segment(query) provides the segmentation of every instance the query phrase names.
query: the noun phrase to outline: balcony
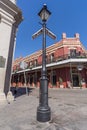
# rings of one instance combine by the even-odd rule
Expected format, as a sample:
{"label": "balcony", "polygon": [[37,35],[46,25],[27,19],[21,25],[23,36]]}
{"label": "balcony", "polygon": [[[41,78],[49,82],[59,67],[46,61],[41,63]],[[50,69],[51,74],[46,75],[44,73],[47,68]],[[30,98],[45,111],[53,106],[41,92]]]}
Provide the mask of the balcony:
{"label": "balcony", "polygon": [[52,59],[48,59],[46,63],[49,64],[56,62],[67,60],[72,59],[78,59],[76,60],[81,59],[87,59],[87,54],[83,53],[79,55],[77,52],[75,55],[68,55],[70,54],[63,55],[56,57],[55,57]]}
{"label": "balcony", "polygon": [[[78,52],[76,55],[68,55],[70,54],[63,55],[56,57],[54,57],[51,59],[46,58],[46,66],[48,67],[53,66],[60,65],[72,62],[72,63],[79,62],[77,63],[81,62],[79,63],[84,62],[84,63],[87,62],[87,54],[83,53],[82,52],[79,56]],[[32,67],[31,65],[27,66],[29,67],[25,69],[27,70],[21,70],[20,69],[18,70],[17,68],[16,72],[19,72],[17,71],[21,72],[25,71],[29,71],[37,69],[41,69],[42,63],[42,62],[37,63],[39,62],[36,63],[38,64],[32,64]]]}

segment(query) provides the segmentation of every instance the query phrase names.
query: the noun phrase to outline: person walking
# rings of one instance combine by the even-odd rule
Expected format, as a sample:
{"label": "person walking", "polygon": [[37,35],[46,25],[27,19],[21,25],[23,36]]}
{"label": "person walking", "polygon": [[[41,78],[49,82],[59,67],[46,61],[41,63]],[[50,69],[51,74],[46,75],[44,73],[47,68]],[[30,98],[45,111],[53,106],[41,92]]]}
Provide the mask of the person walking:
{"label": "person walking", "polygon": [[14,93],[14,102],[17,95],[17,86],[15,86]]}

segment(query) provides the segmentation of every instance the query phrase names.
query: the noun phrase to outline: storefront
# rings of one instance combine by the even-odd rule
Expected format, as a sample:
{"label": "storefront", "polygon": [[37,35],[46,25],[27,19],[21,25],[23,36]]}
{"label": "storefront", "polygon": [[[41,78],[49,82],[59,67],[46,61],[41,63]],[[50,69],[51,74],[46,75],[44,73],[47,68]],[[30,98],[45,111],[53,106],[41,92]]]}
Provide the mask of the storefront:
{"label": "storefront", "polygon": [[[84,48],[82,44],[79,39],[79,34],[76,34],[74,38],[69,38],[65,37],[65,34],[62,35],[62,40],[50,46],[46,49],[46,63],[48,82],[48,87],[66,88],[81,87],[86,87],[87,85],[87,52]],[[20,81],[22,85],[23,86],[25,82],[24,73],[25,71],[26,81],[26,85],[36,87],[40,87],[40,82],[41,72],[42,64],[41,66],[42,60],[42,51],[40,50],[34,53],[29,56],[22,58],[16,59],[13,64],[12,83],[12,87],[14,82],[16,83]],[[26,68],[22,70],[20,67],[20,62],[24,61],[27,65],[27,67]],[[84,84],[86,85],[83,85]]]}

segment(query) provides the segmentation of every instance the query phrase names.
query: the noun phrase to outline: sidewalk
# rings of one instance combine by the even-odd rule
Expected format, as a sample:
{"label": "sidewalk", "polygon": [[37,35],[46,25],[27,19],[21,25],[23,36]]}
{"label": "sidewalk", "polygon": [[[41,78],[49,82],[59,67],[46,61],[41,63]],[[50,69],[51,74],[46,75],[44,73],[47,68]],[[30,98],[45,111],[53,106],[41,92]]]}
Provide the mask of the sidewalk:
{"label": "sidewalk", "polygon": [[37,107],[39,103],[39,98],[37,95],[38,91],[36,88],[34,91],[34,95],[32,92],[28,97],[27,95],[23,95],[17,98],[16,97],[16,101],[14,101],[9,104],[3,104],[3,106],[0,105],[0,130],[87,130],[87,89],[86,91],[84,90],[50,90],[49,97],[49,105],[51,108],[52,118],[50,122],[42,123],[36,121],[36,115]]}

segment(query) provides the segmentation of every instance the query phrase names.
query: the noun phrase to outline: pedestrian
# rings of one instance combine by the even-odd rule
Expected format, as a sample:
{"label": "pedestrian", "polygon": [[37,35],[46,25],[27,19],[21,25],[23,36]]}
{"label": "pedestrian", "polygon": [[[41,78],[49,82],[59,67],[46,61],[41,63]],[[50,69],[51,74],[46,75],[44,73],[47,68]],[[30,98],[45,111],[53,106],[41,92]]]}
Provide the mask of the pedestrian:
{"label": "pedestrian", "polygon": [[17,86],[15,86],[14,93],[14,102],[17,95]]}

